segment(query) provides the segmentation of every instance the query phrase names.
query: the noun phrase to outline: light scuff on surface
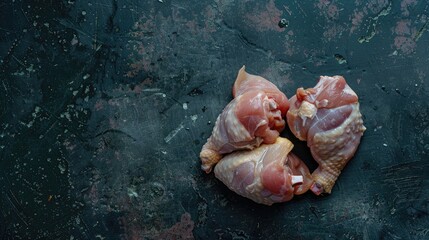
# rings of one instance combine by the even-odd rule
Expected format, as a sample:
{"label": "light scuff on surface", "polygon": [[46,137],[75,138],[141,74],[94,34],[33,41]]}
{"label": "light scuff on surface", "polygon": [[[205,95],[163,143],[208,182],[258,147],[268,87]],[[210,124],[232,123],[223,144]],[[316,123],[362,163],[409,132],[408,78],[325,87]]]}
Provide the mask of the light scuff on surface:
{"label": "light scuff on surface", "polygon": [[[193,222],[192,235],[195,239],[264,239],[272,237],[287,239],[335,238],[340,239],[377,239],[384,238],[427,239],[429,182],[426,173],[429,148],[428,94],[427,1],[318,1],[265,2],[247,1],[110,1],[88,0],[33,1],[13,0],[0,3],[0,238],[5,239],[143,239],[153,239],[182,221],[182,215],[188,214]],[[243,198],[228,189],[212,175],[208,176],[200,170],[198,154],[213,128],[214,120],[232,98],[231,87],[239,69],[244,63],[250,72],[262,74],[289,97],[301,86],[314,86],[320,75],[343,75],[352,89],[359,93],[360,107],[367,129],[359,149],[342,173],[341,182],[335,185],[335,193],[321,200],[310,194],[296,196],[289,202],[266,207]],[[295,146],[292,152],[299,157],[313,170],[317,167],[305,144],[286,129],[281,136],[289,138]],[[288,19],[288,28],[278,28],[278,18]],[[390,13],[373,20],[391,3]],[[373,34],[371,41],[359,43],[358,39]],[[338,54],[348,62],[339,65]],[[256,16],[252,21],[249,14]]]}

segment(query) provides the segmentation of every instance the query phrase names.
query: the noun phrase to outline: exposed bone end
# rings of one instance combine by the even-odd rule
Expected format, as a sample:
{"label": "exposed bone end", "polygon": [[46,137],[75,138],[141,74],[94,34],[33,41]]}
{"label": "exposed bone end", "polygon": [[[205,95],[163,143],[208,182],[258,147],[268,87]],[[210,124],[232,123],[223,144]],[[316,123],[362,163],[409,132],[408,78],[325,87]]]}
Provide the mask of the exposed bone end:
{"label": "exposed bone end", "polygon": [[324,190],[323,186],[316,182],[312,184],[310,188],[310,189],[315,195],[319,195],[324,192]]}
{"label": "exposed bone end", "polygon": [[291,178],[292,185],[299,184],[303,183],[303,176],[301,175],[292,175]]}

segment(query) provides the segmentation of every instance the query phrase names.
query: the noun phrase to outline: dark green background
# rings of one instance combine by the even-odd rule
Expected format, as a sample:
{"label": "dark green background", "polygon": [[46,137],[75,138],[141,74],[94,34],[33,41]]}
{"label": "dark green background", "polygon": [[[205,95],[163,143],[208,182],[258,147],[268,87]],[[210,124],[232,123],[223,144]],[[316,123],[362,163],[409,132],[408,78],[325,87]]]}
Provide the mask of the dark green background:
{"label": "dark green background", "polygon": [[[429,114],[428,105],[429,51],[429,4],[425,1],[375,1],[252,1],[98,0],[80,1],[74,0],[42,1],[6,0],[0,4],[0,239],[184,239],[193,237],[197,239],[429,239]],[[211,175],[204,174],[199,168],[198,153],[211,131],[216,117],[231,99],[231,87],[241,65],[246,65],[248,72],[268,78],[290,97],[298,87],[313,87],[320,75],[343,75],[360,98],[361,110],[367,130],[356,155],[344,170],[330,196],[317,197],[309,193],[270,207],[258,205],[231,192]],[[305,144],[298,141],[287,130],[283,134],[295,142],[295,151],[313,170],[316,166]],[[287,28],[279,28],[278,23],[283,17],[289,21]]]}

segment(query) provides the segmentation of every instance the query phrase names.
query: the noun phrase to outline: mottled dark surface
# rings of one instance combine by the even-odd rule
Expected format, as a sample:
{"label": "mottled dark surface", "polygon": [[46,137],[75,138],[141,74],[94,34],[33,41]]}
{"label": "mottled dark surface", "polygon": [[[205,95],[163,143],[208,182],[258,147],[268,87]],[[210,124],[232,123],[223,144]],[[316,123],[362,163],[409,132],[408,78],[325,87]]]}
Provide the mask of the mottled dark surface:
{"label": "mottled dark surface", "polygon": [[[9,0],[0,2],[0,239],[320,239],[429,239],[429,111],[428,107],[429,49],[429,2],[421,0],[410,0],[330,1],[226,1],[127,0],[52,1]],[[349,163],[329,196],[317,197],[308,193],[289,202],[268,207],[256,204],[230,191],[211,175],[204,174],[199,168],[198,153],[210,134],[216,117],[231,98],[231,87],[239,68],[245,64],[249,72],[268,78],[290,97],[298,87],[313,87],[320,75],[343,75],[359,96],[367,130],[355,158]],[[293,138],[295,151],[313,170],[316,166],[306,146]],[[279,27],[279,20],[287,19],[287,26]]]}

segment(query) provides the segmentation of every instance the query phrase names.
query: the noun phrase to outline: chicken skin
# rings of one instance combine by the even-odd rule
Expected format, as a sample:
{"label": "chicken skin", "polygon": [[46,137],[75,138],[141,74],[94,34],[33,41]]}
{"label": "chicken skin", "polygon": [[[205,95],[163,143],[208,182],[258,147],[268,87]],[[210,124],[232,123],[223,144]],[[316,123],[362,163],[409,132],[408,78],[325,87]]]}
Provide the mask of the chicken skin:
{"label": "chicken skin", "polygon": [[321,76],[319,81],[315,87],[306,89],[299,88],[295,96],[290,99],[290,108],[287,114],[287,119],[288,125],[295,136],[301,140],[306,141],[311,151],[312,155],[319,165],[317,169],[311,174],[314,181],[310,189],[317,195],[324,193],[331,193],[332,188],[341,172],[348,162],[354,155],[360,143],[361,137],[366,129],[363,124],[362,116],[359,110],[358,96],[348,85],[342,76],[337,76],[331,77],[325,76]]}
{"label": "chicken skin", "polygon": [[233,87],[233,95],[234,99],[225,107],[223,111],[218,117],[211,135],[202,149],[200,153],[200,158],[202,163],[201,168],[207,173],[211,172],[214,165],[226,154],[239,150],[251,150],[259,146],[263,143],[270,144],[275,142],[280,132],[285,128],[285,122],[284,118],[289,107],[289,102],[286,96],[272,83],[262,77],[250,74],[245,71],[244,65],[239,72]]}
{"label": "chicken skin", "polygon": [[290,152],[294,146],[287,138],[278,137],[275,143],[271,144],[264,144],[250,151],[237,151],[227,155],[216,165],[214,170],[215,176],[225,184],[230,189],[240,195],[248,198],[258,203],[269,205],[274,203],[283,202],[291,200],[293,196],[305,193],[310,187],[313,182],[309,171],[306,165],[295,155]]}

